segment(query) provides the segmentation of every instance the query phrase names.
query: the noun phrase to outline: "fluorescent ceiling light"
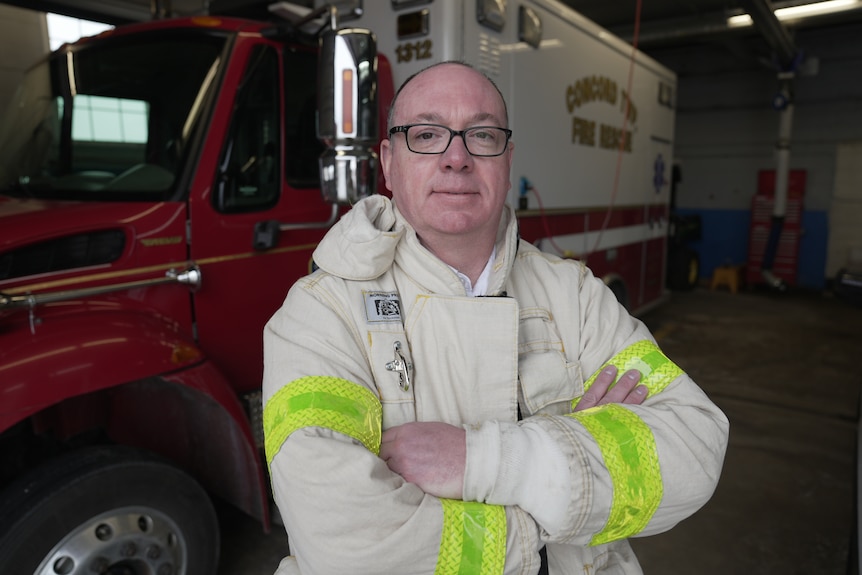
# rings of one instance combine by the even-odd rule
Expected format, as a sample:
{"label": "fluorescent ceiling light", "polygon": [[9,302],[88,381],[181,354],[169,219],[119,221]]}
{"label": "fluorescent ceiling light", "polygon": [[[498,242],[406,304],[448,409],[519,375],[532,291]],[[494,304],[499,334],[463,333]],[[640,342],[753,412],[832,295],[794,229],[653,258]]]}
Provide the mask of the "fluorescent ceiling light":
{"label": "fluorescent ceiling light", "polygon": [[[777,18],[782,21],[793,20],[813,16],[835,13],[854,9],[862,6],[862,0],[827,0],[824,1],[775,9],[774,13]],[[727,23],[729,27],[740,27],[749,26],[753,23],[750,15],[746,14],[733,16],[728,18]]]}

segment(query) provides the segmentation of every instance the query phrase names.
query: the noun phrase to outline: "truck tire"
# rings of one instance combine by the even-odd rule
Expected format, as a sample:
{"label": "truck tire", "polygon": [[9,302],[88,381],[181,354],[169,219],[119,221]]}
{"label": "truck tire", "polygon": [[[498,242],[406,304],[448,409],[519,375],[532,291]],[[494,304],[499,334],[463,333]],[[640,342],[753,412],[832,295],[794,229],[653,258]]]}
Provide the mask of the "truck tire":
{"label": "truck tire", "polygon": [[606,280],[606,284],[621,305],[628,311],[630,311],[628,293],[625,283],[620,278],[615,278],[610,280]]}
{"label": "truck tire", "polygon": [[669,251],[667,265],[667,287],[672,290],[681,291],[687,291],[692,289],[697,286],[699,280],[700,266],[699,257],[697,252],[685,246],[673,245]]}
{"label": "truck tire", "polygon": [[179,469],[150,455],[123,447],[109,446],[76,451],[53,460],[18,480],[0,494],[0,572],[4,575],[213,575],[217,570],[219,546],[218,520],[208,495],[196,481]]}

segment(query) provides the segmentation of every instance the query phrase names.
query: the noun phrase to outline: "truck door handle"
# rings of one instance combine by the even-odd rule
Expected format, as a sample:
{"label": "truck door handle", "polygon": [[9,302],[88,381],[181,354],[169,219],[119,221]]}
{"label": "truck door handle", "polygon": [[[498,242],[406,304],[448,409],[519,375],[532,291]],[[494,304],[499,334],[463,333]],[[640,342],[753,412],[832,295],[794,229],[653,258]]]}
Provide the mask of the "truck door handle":
{"label": "truck door handle", "polygon": [[332,208],[330,216],[326,221],[318,222],[282,223],[277,220],[268,220],[257,222],[254,227],[253,240],[253,246],[255,250],[264,251],[275,247],[278,243],[279,236],[281,231],[308,229],[323,229],[331,227],[338,220],[339,204],[332,204]]}

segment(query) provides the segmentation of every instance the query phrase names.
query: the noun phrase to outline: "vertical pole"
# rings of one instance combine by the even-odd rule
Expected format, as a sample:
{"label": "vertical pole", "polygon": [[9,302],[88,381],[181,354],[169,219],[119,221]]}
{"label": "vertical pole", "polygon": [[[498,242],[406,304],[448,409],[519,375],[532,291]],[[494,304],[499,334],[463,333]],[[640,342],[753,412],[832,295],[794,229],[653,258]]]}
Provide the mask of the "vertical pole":
{"label": "vertical pole", "polygon": [[776,143],[776,162],[774,200],[770,232],[761,265],[761,274],[768,284],[775,288],[782,290],[786,287],[781,279],[775,276],[773,272],[773,265],[783,227],[787,206],[790,164],[790,156],[793,114],[792,87],[793,73],[779,73],[780,89],[773,102],[774,107],[779,111],[779,131]]}

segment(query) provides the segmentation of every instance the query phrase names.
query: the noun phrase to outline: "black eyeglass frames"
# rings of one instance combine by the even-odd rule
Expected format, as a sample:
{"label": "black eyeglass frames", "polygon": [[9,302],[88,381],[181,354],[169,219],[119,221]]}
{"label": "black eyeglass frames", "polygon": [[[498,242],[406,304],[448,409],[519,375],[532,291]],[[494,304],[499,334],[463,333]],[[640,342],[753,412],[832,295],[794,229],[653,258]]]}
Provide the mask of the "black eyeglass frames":
{"label": "black eyeglass frames", "polygon": [[396,133],[404,133],[407,146],[410,151],[420,154],[442,154],[447,150],[455,136],[461,136],[467,150],[471,155],[481,157],[491,157],[501,155],[505,150],[512,134],[511,130],[494,126],[476,126],[458,131],[442,125],[434,124],[411,124],[392,127],[389,131],[390,136]]}

